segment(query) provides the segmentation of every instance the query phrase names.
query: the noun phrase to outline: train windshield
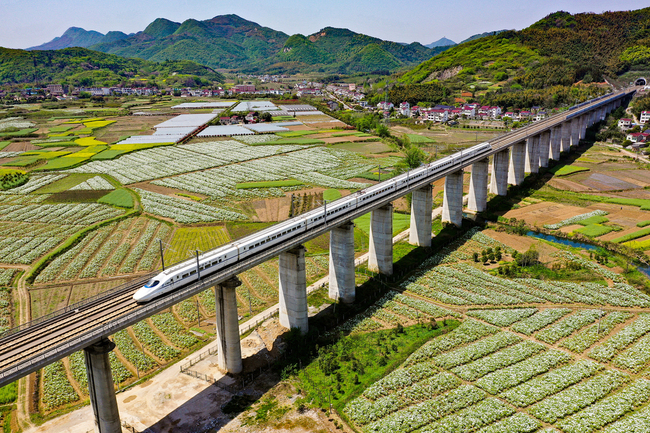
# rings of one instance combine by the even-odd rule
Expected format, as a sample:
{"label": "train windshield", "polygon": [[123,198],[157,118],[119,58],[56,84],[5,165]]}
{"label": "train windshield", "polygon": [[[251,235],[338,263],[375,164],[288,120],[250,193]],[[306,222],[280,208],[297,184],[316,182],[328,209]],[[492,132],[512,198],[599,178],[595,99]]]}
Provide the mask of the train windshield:
{"label": "train windshield", "polygon": [[159,281],[157,280],[153,280],[144,286],[147,288],[151,288],[156,287],[159,283]]}

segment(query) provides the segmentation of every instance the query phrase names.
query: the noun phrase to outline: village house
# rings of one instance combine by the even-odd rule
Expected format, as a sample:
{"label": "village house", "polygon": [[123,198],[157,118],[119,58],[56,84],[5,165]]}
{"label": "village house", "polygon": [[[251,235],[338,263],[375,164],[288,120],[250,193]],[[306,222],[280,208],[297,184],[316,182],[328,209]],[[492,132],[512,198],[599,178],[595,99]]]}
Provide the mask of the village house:
{"label": "village house", "polygon": [[642,111],[640,116],[639,121],[642,125],[643,124],[647,123],[650,119],[650,111]]}
{"label": "village house", "polygon": [[649,133],[641,132],[637,132],[639,133],[631,133],[627,135],[626,139],[634,143],[645,143],[650,135]]}
{"label": "village house", "polygon": [[621,129],[628,129],[632,127],[632,123],[633,123],[632,119],[627,118],[623,118],[618,121],[618,127]]}
{"label": "village house", "polygon": [[410,104],[407,102],[402,102],[399,107],[399,111],[401,115],[408,117],[410,117],[411,113]]}

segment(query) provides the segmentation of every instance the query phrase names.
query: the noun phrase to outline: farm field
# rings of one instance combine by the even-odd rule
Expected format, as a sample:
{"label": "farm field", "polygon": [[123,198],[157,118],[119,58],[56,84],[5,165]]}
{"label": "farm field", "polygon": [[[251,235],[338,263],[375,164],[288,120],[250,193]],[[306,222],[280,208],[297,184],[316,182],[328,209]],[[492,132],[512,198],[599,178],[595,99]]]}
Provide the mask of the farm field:
{"label": "farm field", "polygon": [[[472,229],[452,244],[439,245],[434,254],[413,265],[406,280],[387,283],[386,293],[363,313],[336,328],[349,338],[366,338],[375,345],[359,350],[359,358],[374,357],[361,371],[351,358],[342,361],[341,368],[326,372],[312,366],[314,384],[302,387],[304,391],[338,382],[334,406],[343,419],[365,432],[505,432],[552,431],[571,432],[622,431],[646,423],[650,393],[650,295],[640,289],[642,277],[626,273],[620,258],[611,257],[600,264],[587,252],[493,230]],[[245,227],[260,228],[258,209],[280,215],[277,203],[299,197],[286,211],[296,214],[374,183],[379,165],[383,180],[401,163],[400,153],[376,137],[343,128],[328,116],[297,116],[302,125],[288,126],[290,132],[239,137],[201,138],[177,145],[146,146],[115,144],[130,135],[149,134],[152,127],[171,116],[88,116],[16,120],[34,136],[14,141],[0,149],[2,167],[19,167],[29,173],[29,182],[0,193],[0,332],[16,325],[19,293],[27,294],[30,319],[37,318],[161,268],[160,246],[162,241],[166,266],[191,257],[195,250],[206,251],[247,233]],[[621,157],[611,147],[596,145],[543,174],[544,184],[526,197],[520,197],[507,209],[490,209],[500,218],[523,220],[531,226],[650,250],[648,223],[650,219],[650,176],[636,163]],[[214,332],[215,296],[210,289],[113,336],[118,348],[110,355],[116,386],[123,387],[163,368],[207,342]],[[70,409],[87,401],[87,383],[82,353],[77,353],[39,372],[37,409],[45,418]],[[240,322],[278,302],[278,259],[273,259],[241,274],[242,285],[236,289]],[[411,141],[434,156],[487,139],[498,133],[455,130],[409,131]],[[305,265],[308,285],[328,273],[327,237],[310,241]],[[525,274],[505,274],[533,243],[543,267]],[[356,219],[355,246],[359,255],[366,250],[370,217]],[[395,234],[409,227],[410,215],[396,212],[393,221]],[[498,248],[504,257],[494,260],[476,260],[485,250]],[[399,246],[400,254],[418,256],[413,247]],[[309,394],[315,405],[327,405],[321,395]],[[154,109],[166,115],[172,111],[164,104]],[[367,280],[367,275],[357,275],[359,284]],[[393,364],[381,365],[383,356]]]}
{"label": "farm field", "polygon": [[[650,398],[650,356],[646,351],[650,337],[650,296],[621,280],[621,276],[600,265],[592,265],[591,272],[599,272],[604,284],[503,277],[495,274],[494,267],[474,263],[473,252],[500,247],[509,262],[514,248],[481,231],[469,230],[467,234],[422,263],[411,276],[360,315],[338,327],[333,333],[343,331],[346,336],[328,350],[333,368],[319,358],[290,380],[320,407],[327,407],[329,400],[317,392],[335,378],[340,385],[333,390],[332,401],[341,418],[365,432],[522,432],[545,431],[576,432],[625,431],[644,417]],[[451,331],[408,349],[402,338],[414,344],[433,317],[441,326],[461,320]],[[544,260],[586,260],[583,251],[556,250],[545,253]],[[372,375],[384,367],[374,364],[378,356],[402,360],[390,374]],[[376,348],[366,353],[358,349],[350,362],[344,348],[354,346]]]}

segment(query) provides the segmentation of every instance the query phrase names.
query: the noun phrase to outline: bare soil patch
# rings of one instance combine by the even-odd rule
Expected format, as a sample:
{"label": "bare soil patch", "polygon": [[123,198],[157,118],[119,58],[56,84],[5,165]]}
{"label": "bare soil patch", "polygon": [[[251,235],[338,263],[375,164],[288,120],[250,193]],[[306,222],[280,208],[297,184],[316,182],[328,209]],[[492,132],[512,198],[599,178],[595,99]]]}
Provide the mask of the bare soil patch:
{"label": "bare soil patch", "polygon": [[9,152],[26,151],[39,150],[40,148],[34,145],[33,145],[29,142],[14,142],[4,147],[3,151]]}
{"label": "bare soil patch", "polygon": [[555,177],[548,182],[550,186],[561,190],[565,190],[577,192],[593,191],[593,189],[581,184],[570,180],[558,178]]}
{"label": "bare soil patch", "polygon": [[540,260],[545,263],[553,261],[555,259],[550,255],[554,252],[558,251],[558,249],[551,246],[532,237],[515,235],[504,232],[499,232],[492,230],[485,230],[484,233],[494,239],[520,252],[525,252],[534,244],[540,254]]}

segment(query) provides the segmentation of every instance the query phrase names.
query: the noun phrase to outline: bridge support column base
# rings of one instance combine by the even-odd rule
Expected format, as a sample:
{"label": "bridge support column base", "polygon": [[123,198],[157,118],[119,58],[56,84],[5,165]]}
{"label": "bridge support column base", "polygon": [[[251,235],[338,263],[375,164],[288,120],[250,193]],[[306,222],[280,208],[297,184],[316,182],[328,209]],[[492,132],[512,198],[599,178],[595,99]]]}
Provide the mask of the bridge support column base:
{"label": "bridge support column base", "polygon": [[215,287],[216,307],[216,312],[217,356],[217,363],[219,368],[226,373],[238,374],[243,370],[237,308],[236,288],[242,284],[238,278],[234,277],[223,282]]}
{"label": "bridge support column base", "polygon": [[508,149],[506,149],[494,154],[492,162],[492,173],[490,187],[490,192],[497,195],[503,196],[507,195],[508,168],[509,160],[509,154]]}
{"label": "bridge support column base", "polygon": [[513,145],[510,150],[510,155],[508,175],[508,183],[514,185],[520,185],[524,181],[525,173],[525,165],[526,143],[524,140]]}
{"label": "bridge support column base", "polygon": [[432,186],[428,185],[412,192],[411,211],[409,238],[409,243],[416,246],[431,247],[432,229],[432,209],[433,207]]}
{"label": "bridge support column base", "polygon": [[95,433],[122,433],[122,428],[120,422],[119,412],[114,388],[114,384],[110,366],[109,353],[115,348],[115,344],[108,339],[104,339],[84,349],[85,361],[87,372],[90,400],[94,416]]}
{"label": "bridge support column base", "polygon": [[538,173],[539,169],[539,163],[540,159],[539,152],[540,135],[534,135],[536,136],[529,137],[526,141],[525,172],[530,173]]}
{"label": "bridge support column base", "polygon": [[374,272],[378,272],[382,274],[389,275],[393,274],[393,245],[392,241],[393,223],[393,207],[390,203],[382,207],[376,209],[371,212],[370,231],[369,252],[368,269]]}
{"label": "bridge support column base", "polygon": [[445,177],[445,180],[442,214],[442,222],[450,222],[458,227],[462,226],[463,188],[463,170],[459,170]]}
{"label": "bridge support column base", "polygon": [[279,313],[280,324],[288,329],[297,328],[304,334],[308,331],[308,312],[306,282],[305,259],[305,247],[301,245],[293,249],[283,252],[279,256],[279,300],[280,302]]}
{"label": "bridge support column base", "polygon": [[558,126],[551,129],[550,148],[550,154],[549,158],[555,161],[559,161],[560,157],[561,146],[562,136],[562,126]]}
{"label": "bridge support column base", "polygon": [[355,292],[356,284],[355,280],[354,233],[354,224],[349,222],[330,230],[330,237],[329,274],[329,296],[331,299],[340,300],[345,303],[353,303],[355,299]]}
{"label": "bridge support column base", "polygon": [[542,169],[548,167],[550,157],[550,153],[551,131],[545,131],[540,135],[539,142],[539,165]]}
{"label": "bridge support column base", "polygon": [[469,190],[468,205],[468,209],[473,212],[482,212],[486,210],[487,196],[488,164],[488,158],[476,162],[472,165]]}

